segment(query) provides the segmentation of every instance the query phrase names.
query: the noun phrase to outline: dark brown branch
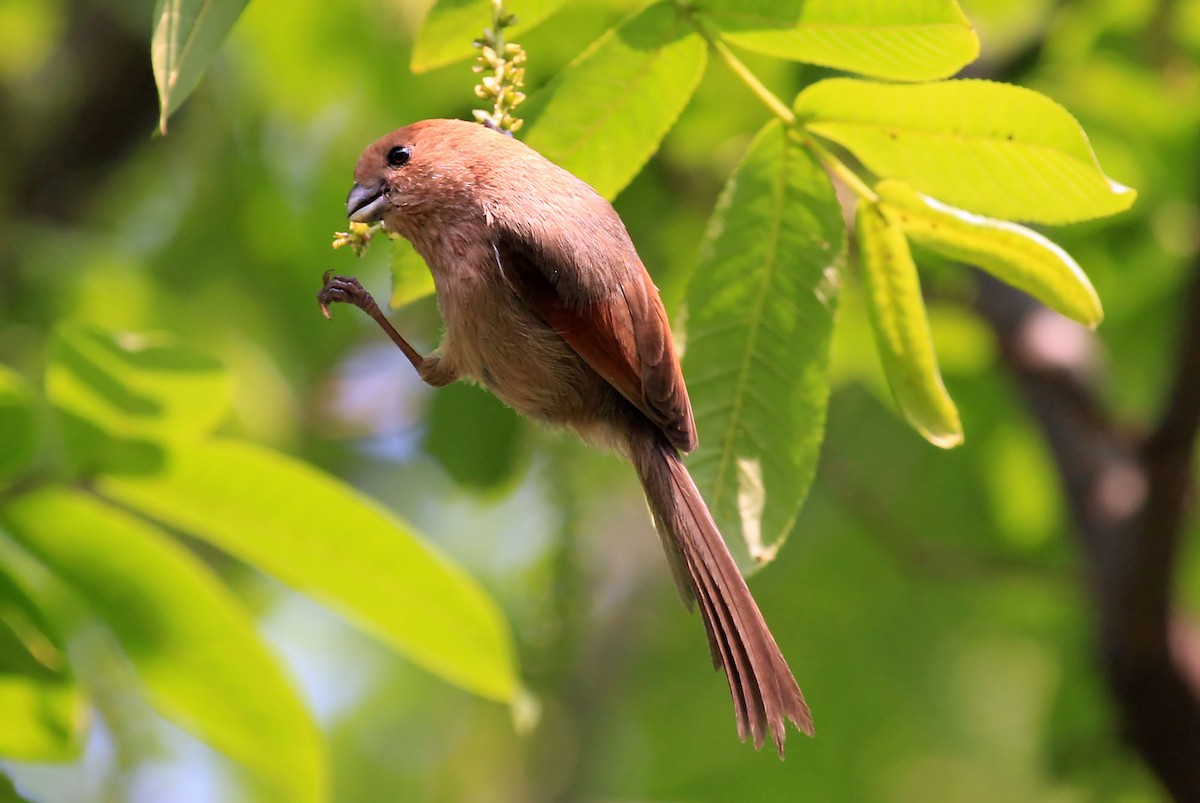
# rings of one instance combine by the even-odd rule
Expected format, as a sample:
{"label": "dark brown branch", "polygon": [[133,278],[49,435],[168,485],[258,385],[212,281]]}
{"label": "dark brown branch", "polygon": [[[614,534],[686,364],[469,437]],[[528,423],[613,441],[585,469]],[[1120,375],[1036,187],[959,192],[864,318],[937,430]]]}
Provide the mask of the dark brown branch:
{"label": "dark brown branch", "polygon": [[1200,263],[1193,272],[1181,321],[1181,341],[1174,378],[1157,428],[1147,440],[1146,448],[1156,452],[1178,452],[1177,457],[1182,458],[1190,455],[1194,450],[1194,443],[1200,427]]}
{"label": "dark brown branch", "polygon": [[1172,652],[1170,627],[1173,578],[1186,505],[1193,486],[1192,461],[1200,414],[1200,332],[1194,322],[1200,320],[1200,265],[1183,313],[1185,326],[1173,384],[1159,425],[1144,439],[1125,432],[1107,416],[1089,381],[1089,351],[1095,340],[1015,290],[983,276],[977,306],[997,332],[1003,359],[1013,374],[1054,455],[1062,479],[1096,603],[1102,659],[1130,744],[1141,754],[1177,801],[1200,801],[1200,701]]}

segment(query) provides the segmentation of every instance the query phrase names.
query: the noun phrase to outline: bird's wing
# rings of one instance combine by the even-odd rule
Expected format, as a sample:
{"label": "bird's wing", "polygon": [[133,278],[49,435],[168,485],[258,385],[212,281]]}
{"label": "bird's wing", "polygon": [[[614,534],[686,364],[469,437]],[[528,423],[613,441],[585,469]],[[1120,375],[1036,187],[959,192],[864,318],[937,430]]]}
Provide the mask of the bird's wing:
{"label": "bird's wing", "polygon": [[[590,366],[650,419],[676,448],[686,452],[696,448],[697,438],[689,399],[661,298],[636,255],[625,264],[606,268],[602,277],[580,269],[567,249],[540,244],[512,230],[500,230],[496,243],[497,256],[507,282],[529,307],[561,335]],[[590,279],[592,284],[585,288],[582,283]]]}

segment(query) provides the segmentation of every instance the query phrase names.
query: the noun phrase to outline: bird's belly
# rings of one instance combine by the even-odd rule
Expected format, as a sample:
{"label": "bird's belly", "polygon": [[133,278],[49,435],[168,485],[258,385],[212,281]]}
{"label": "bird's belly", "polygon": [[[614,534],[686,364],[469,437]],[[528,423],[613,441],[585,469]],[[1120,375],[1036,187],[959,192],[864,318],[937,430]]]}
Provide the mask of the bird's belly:
{"label": "bird's belly", "polygon": [[458,294],[452,306],[439,300],[446,330],[441,349],[443,359],[449,359],[460,374],[485,386],[510,407],[528,417],[575,429],[589,439],[603,443],[611,440],[610,431],[627,413],[628,403],[553,329],[513,296],[506,286],[492,286],[477,294]]}

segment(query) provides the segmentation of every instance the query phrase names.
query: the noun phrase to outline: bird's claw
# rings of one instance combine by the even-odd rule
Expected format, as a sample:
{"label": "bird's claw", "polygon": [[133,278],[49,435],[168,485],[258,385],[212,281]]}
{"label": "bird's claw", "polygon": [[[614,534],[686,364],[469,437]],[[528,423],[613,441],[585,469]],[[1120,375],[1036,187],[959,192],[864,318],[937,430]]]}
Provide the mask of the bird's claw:
{"label": "bird's claw", "polygon": [[322,278],[323,286],[317,295],[320,309],[325,318],[330,319],[331,315],[329,305],[335,303],[350,303],[370,313],[370,307],[375,305],[374,300],[357,279],[353,277],[336,275],[330,270],[325,272]]}

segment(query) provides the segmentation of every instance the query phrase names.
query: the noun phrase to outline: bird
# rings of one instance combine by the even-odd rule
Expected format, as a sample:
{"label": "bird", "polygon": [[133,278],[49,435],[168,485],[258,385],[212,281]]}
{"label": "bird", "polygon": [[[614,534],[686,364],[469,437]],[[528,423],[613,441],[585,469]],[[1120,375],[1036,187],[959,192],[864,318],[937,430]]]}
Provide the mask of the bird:
{"label": "bird", "polygon": [[699,607],[714,666],[724,671],[732,697],[739,737],[760,749],[769,735],[782,759],[788,721],[811,737],[814,723],[804,696],[682,459],[699,445],[691,405],[664,305],[617,211],[588,184],[510,135],[462,120],[432,119],[413,123],[377,139],[360,154],[346,205],[351,222],[382,223],[385,230],[408,239],[430,268],[444,332],[437,350],[423,356],[404,339],[356,278],[326,273],[317,299],[327,318],[330,304],[347,303],[366,311],[403,352],[424,382],[437,388],[459,380],[480,384],[521,415],[576,432],[586,443],[621,454],[636,470],[680,596],[688,609]]}

